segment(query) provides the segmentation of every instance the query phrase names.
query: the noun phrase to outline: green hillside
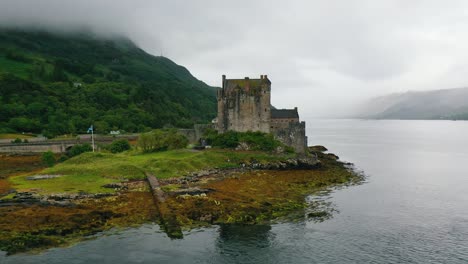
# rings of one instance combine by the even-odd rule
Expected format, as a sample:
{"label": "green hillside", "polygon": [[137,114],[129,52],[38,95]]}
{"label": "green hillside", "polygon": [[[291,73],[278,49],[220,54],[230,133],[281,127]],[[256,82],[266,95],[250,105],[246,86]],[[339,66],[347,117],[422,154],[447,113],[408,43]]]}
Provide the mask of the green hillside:
{"label": "green hillside", "polygon": [[40,31],[28,31],[4,29],[0,31],[0,133],[26,132],[39,133],[49,136],[71,133],[83,133],[93,123],[98,133],[106,133],[110,130],[124,130],[128,132],[137,132],[165,126],[187,127],[196,122],[206,122],[212,119],[216,114],[215,88],[209,86],[193,77],[187,69],[164,57],[153,56],[143,51],[126,38],[99,38],[88,33],[56,34]]}

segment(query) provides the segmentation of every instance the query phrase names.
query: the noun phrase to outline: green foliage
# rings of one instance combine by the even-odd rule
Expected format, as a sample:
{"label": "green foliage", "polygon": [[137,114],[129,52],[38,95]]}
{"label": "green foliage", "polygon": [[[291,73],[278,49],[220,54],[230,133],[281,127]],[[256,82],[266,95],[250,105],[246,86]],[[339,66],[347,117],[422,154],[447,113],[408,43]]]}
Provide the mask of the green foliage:
{"label": "green foliage", "polygon": [[153,131],[146,133],[141,134],[138,141],[138,146],[145,152],[163,151],[168,150],[178,149],[185,148],[188,144],[188,139],[183,135],[178,133],[176,129],[158,129]]}
{"label": "green foliage", "polygon": [[56,163],[56,161],[54,153],[50,151],[46,151],[48,152],[44,152],[41,157],[42,161],[46,166],[51,167]]}
{"label": "green foliage", "polygon": [[108,149],[113,153],[119,153],[130,149],[131,147],[127,139],[121,139],[119,140],[114,141],[109,145]]}
{"label": "green foliage", "polygon": [[22,141],[20,138],[19,138],[17,138],[13,140],[12,143],[18,144],[23,142]]}
{"label": "green foliage", "polygon": [[285,147],[282,143],[275,139],[274,139],[273,135],[261,132],[252,132],[250,131],[246,132],[242,132],[228,131],[224,133],[218,134],[215,130],[210,130],[205,133],[206,140],[207,138],[207,143],[213,146],[223,148],[228,148],[232,149],[238,147],[241,143],[245,143],[249,146],[250,150],[271,151],[275,150],[279,147]]}
{"label": "green foliage", "polygon": [[96,124],[97,133],[106,133],[110,130],[124,130],[128,132],[144,132],[151,128],[161,128],[168,124],[177,127],[188,127],[197,122],[207,122],[216,115],[216,106],[215,89],[194,78],[188,70],[163,57],[156,57],[146,53],[128,40],[120,38],[105,40],[85,34],[56,35],[45,32],[25,32],[17,30],[0,29],[0,128],[3,133],[26,132],[39,133],[49,137],[73,133],[84,133],[91,123]]}
{"label": "green foliage", "polygon": [[86,144],[79,144],[75,145],[67,152],[67,156],[70,157],[78,156],[79,155],[86,152],[90,152],[92,151],[92,147],[90,144],[84,143]]}
{"label": "green foliage", "polygon": [[5,58],[12,60],[21,62],[26,63],[32,61],[28,58],[23,54],[19,52],[12,50],[7,50],[5,56]]}

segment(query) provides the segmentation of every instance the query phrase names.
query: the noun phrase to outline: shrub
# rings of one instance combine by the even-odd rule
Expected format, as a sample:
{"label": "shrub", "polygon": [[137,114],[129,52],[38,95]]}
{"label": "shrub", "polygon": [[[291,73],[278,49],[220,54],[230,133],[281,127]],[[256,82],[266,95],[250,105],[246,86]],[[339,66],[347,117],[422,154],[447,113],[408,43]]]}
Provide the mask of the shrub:
{"label": "shrub", "polygon": [[16,139],[10,142],[17,144],[22,143],[22,140],[20,138],[16,138]]}
{"label": "shrub", "polygon": [[55,161],[55,156],[52,151],[48,151],[43,153],[41,158],[43,163],[47,166],[50,167],[51,167],[55,164],[56,160]]}
{"label": "shrub", "polygon": [[113,153],[119,153],[130,149],[131,147],[127,139],[121,139],[119,140],[114,141],[109,145],[108,149]]}
{"label": "shrub", "polygon": [[67,152],[67,156],[72,157],[79,155],[85,152],[89,152],[92,151],[92,147],[90,144],[84,143],[86,144],[79,144],[75,145]]}
{"label": "shrub", "polygon": [[61,155],[57,161],[59,162],[63,162],[67,160],[68,160],[69,157],[65,155],[62,155],[62,157]]}
{"label": "shrub", "polygon": [[162,151],[176,149],[185,148],[188,144],[188,139],[183,135],[178,133],[176,129],[159,129],[151,132],[141,134],[138,141],[138,146],[145,152]]}
{"label": "shrub", "polygon": [[250,131],[246,132],[242,132],[228,131],[219,135],[216,131],[210,131],[205,132],[205,136],[207,140],[207,143],[213,146],[223,148],[234,148],[238,147],[241,143],[245,143],[249,146],[251,150],[269,151],[273,151],[280,147],[285,147],[281,142],[275,139],[273,135],[267,133],[259,132],[254,132]]}

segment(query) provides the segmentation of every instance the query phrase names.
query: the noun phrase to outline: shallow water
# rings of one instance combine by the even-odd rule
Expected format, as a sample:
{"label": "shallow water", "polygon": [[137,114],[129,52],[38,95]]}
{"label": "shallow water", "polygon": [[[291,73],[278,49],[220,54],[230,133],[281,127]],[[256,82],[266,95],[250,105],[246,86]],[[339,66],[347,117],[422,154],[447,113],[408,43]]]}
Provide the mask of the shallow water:
{"label": "shallow water", "polygon": [[318,144],[325,145],[344,160],[352,162],[367,175],[367,183],[331,192],[329,199],[338,211],[332,219],[320,223],[306,222],[277,224],[270,226],[225,226],[202,229],[186,233],[184,240],[171,240],[155,225],[150,224],[114,233],[109,232],[96,239],[83,242],[69,248],[52,249],[38,255],[23,254],[7,257],[0,253],[0,263],[468,263],[468,122],[440,121],[377,121],[355,120],[308,120],[309,145]]}

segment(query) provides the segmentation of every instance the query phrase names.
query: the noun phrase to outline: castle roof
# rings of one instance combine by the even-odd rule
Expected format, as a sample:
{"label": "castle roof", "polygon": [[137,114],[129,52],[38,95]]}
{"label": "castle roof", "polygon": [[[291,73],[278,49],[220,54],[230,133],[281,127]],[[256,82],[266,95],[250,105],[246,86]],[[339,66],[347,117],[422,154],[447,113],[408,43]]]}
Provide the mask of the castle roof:
{"label": "castle roof", "polygon": [[[237,87],[242,88],[248,88],[250,89],[259,87],[263,84],[268,83],[266,84],[271,84],[270,80],[267,77],[267,75],[261,75],[261,79],[252,79],[247,77],[243,79],[223,79],[224,82],[223,87],[229,90]],[[222,78],[225,78],[224,74]]]}
{"label": "castle roof", "polygon": [[271,109],[271,118],[273,119],[277,119],[294,118],[299,118],[297,108],[293,108],[295,109]]}

